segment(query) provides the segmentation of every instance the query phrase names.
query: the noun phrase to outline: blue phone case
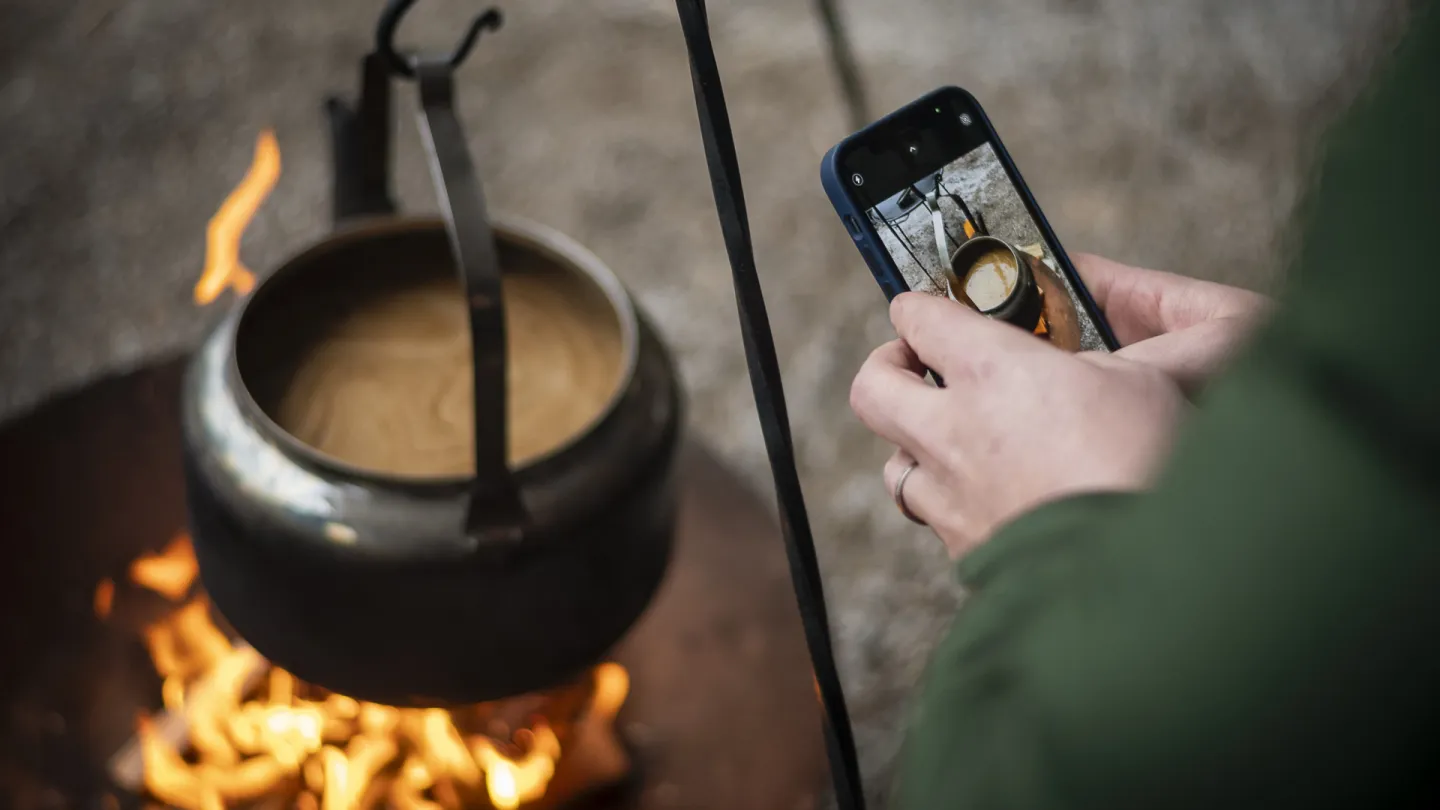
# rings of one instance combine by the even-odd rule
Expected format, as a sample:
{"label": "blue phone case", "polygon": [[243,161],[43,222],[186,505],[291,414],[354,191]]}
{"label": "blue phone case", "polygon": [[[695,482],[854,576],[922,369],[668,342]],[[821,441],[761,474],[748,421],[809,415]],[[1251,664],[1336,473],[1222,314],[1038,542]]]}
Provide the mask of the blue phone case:
{"label": "blue phone case", "polygon": [[866,134],[871,128],[883,125],[919,107],[929,107],[931,97],[938,93],[958,93],[964,95],[978,113],[986,130],[991,136],[991,144],[1042,234],[1052,247],[1056,260],[1079,296],[1107,346],[1113,351],[1120,347],[1108,323],[1083,282],[1003,144],[983,108],[973,95],[961,88],[950,86],[933,91],[844,139],[829,150],[822,160],[821,175],[822,184],[833,206],[888,300],[910,288],[883,245],[865,210],[861,209],[851,200],[840,172],[838,156],[848,144]]}

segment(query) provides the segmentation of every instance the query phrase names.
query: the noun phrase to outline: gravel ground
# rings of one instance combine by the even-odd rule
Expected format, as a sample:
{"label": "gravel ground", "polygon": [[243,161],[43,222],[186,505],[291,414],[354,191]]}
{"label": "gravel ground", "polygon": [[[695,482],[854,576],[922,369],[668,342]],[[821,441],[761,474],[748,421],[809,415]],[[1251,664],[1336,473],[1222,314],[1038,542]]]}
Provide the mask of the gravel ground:
{"label": "gravel ground", "polygon": [[[319,102],[326,93],[351,90],[378,2],[260,0],[219,5],[181,0],[9,0],[0,11],[0,230],[0,416],[21,411],[53,391],[195,341],[214,314],[189,305],[207,218],[244,171],[261,128],[275,127],[286,165],[278,187],[247,234],[241,255],[260,273],[327,230],[327,149]],[[848,0],[847,12],[877,112],[946,82],[965,85],[983,101],[1067,247],[1258,288],[1271,287],[1284,267],[1284,230],[1316,136],[1355,92],[1403,18],[1402,0],[965,0]],[[818,188],[818,159],[845,131],[845,118],[812,9],[805,0],[716,0],[711,12],[745,172],[758,256],[781,349],[804,474],[821,543],[839,644],[870,788],[884,793],[906,695],[957,599],[934,538],[903,523],[877,482],[886,448],[859,428],[845,404],[849,378],[870,348],[889,335],[883,302]],[[681,40],[669,0],[529,0],[510,4],[507,29],[483,41],[461,77],[461,106],[493,206],[561,228],[594,249],[627,282],[677,352],[692,397],[694,429],[764,489],[764,458],[743,365],[723,249],[711,204]],[[405,91],[396,166],[400,199],[413,211],[434,211]],[[447,46],[473,3],[421,2],[404,37]]]}

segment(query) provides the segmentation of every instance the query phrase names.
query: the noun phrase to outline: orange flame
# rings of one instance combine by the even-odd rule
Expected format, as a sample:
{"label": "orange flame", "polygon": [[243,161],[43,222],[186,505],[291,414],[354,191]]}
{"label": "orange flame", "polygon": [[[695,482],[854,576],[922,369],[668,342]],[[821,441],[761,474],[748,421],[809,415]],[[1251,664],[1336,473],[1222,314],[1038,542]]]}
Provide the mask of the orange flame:
{"label": "orange flame", "polygon": [[[161,682],[164,707],[182,719],[190,754],[152,718],[142,716],[136,725],[145,788],[152,797],[182,810],[219,810],[262,798],[309,810],[350,810],[384,804],[405,810],[461,810],[464,806],[516,810],[546,795],[567,739],[540,714],[531,714],[527,726],[516,730],[482,704],[462,716],[438,709],[399,709],[319,691],[268,663],[249,646],[233,644],[212,621],[206,599],[198,595],[143,632]],[[183,534],[158,554],[138,559],[131,567],[131,580],[166,596],[186,594],[195,577],[193,548]],[[585,702],[578,704],[577,728],[611,727],[629,692],[629,674],[618,664],[606,663],[593,670]]]}
{"label": "orange flame", "polygon": [[542,797],[554,772],[555,763],[560,753],[560,742],[548,725],[541,724],[531,733],[532,747],[528,754],[516,761],[502,755],[490,740],[483,738],[477,741],[472,749],[474,759],[485,771],[488,797],[497,810],[513,810],[522,804]]}
{"label": "orange flame", "polygon": [[181,533],[158,554],[146,554],[132,562],[129,571],[131,581],[155,592],[172,601],[179,601],[187,595],[198,574],[198,564],[188,537]]}
{"label": "orange flame", "polygon": [[228,286],[243,296],[253,289],[255,279],[253,273],[244,266],[239,257],[241,237],[258,209],[273,189],[280,175],[281,165],[279,148],[273,131],[268,129],[260,133],[252,162],[245,176],[210,220],[207,229],[205,270],[194,288],[194,300],[201,305],[212,303]]}

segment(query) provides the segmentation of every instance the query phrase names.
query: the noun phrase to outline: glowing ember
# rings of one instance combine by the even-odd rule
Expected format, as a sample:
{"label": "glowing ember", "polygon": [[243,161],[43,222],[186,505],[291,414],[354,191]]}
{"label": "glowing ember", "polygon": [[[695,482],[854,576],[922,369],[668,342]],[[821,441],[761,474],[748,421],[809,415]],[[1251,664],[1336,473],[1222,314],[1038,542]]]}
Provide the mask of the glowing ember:
{"label": "glowing ember", "polygon": [[[601,664],[579,685],[547,694],[449,712],[438,709],[402,709],[359,701],[315,688],[272,666],[250,647],[232,643],[212,621],[204,596],[194,596],[143,633],[157,671],[163,678],[162,697],[167,711],[182,718],[189,750],[162,730],[160,719],[142,715],[136,723],[144,789],[155,799],[185,810],[223,810],[259,800],[312,810],[345,810],[387,806],[403,810],[457,810],[470,807],[515,810],[545,798],[566,744],[593,734],[596,727],[610,728],[629,691],[629,676],[619,664]],[[133,582],[176,602],[186,597],[195,579],[193,550],[183,535],[158,554],[137,560],[130,572]],[[106,581],[97,586],[97,605],[102,591],[113,594],[114,584]]]}
{"label": "glowing ember", "polygon": [[104,579],[97,585],[93,599],[93,609],[96,616],[102,620],[108,618],[112,610],[115,590],[114,582],[109,579]]}
{"label": "glowing ember", "polygon": [[232,287],[239,294],[246,294],[254,287],[254,276],[239,259],[239,247],[243,232],[278,180],[281,169],[279,147],[273,132],[267,129],[259,137],[252,163],[244,178],[232,192],[209,222],[207,230],[206,257],[203,273],[194,290],[194,300],[201,305],[215,301],[226,287]]}

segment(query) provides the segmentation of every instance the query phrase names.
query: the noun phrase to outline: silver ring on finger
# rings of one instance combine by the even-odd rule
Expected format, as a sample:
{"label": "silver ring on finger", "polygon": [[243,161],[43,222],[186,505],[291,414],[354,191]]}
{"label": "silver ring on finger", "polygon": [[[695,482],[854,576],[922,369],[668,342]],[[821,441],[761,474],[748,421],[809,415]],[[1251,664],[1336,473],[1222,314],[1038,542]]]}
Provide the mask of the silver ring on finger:
{"label": "silver ring on finger", "polygon": [[900,512],[910,521],[920,526],[928,526],[926,522],[913,513],[907,504],[904,494],[904,487],[910,476],[919,466],[919,461],[912,461],[899,475],[893,488],[893,499]]}

